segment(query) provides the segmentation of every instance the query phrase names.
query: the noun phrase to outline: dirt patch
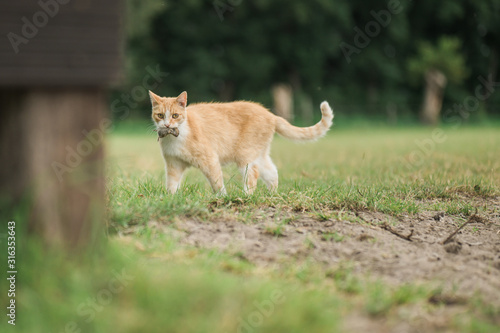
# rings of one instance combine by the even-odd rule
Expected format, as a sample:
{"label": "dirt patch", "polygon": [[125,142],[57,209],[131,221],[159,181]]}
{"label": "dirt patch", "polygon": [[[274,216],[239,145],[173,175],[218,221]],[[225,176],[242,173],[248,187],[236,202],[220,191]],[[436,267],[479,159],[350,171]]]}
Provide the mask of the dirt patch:
{"label": "dirt patch", "polygon": [[203,248],[215,249],[236,254],[240,258],[261,267],[273,268],[282,263],[299,263],[312,258],[329,271],[335,271],[338,267],[347,263],[354,274],[381,280],[395,286],[407,283],[429,283],[442,288],[443,292],[427,300],[429,304],[441,304],[429,312],[417,304],[409,304],[400,309],[409,319],[390,323],[382,318],[376,318],[360,313],[351,312],[344,319],[343,329],[347,332],[369,331],[374,332],[435,332],[446,331],[453,320],[467,309],[466,303],[471,296],[479,295],[485,302],[500,307],[500,197],[480,204],[487,209],[470,216],[451,216],[441,212],[429,211],[416,215],[396,217],[376,212],[328,212],[336,218],[327,219],[328,214],[319,217],[312,214],[278,211],[268,208],[255,215],[260,217],[248,223],[237,222],[235,218],[230,217],[216,221],[183,220],[167,226],[151,222],[163,231],[172,235],[183,244]]}
{"label": "dirt patch", "polygon": [[[411,216],[394,217],[380,213],[368,212],[349,212],[337,219],[329,219],[322,222],[308,214],[286,213],[280,212],[280,217],[271,209],[261,212],[264,217],[246,224],[231,219],[206,222],[186,220],[169,227],[166,232],[175,234],[182,243],[204,248],[214,248],[233,252],[257,265],[270,266],[281,262],[298,261],[308,258],[313,258],[326,267],[334,268],[343,262],[351,262],[354,273],[367,274],[393,284],[401,284],[411,282],[436,282],[464,297],[469,297],[478,292],[485,301],[500,306],[500,198],[488,200],[487,210],[476,216],[443,245],[445,240],[463,224],[468,221],[467,217],[449,216],[441,212],[430,211]],[[287,224],[279,222],[292,218]]]}

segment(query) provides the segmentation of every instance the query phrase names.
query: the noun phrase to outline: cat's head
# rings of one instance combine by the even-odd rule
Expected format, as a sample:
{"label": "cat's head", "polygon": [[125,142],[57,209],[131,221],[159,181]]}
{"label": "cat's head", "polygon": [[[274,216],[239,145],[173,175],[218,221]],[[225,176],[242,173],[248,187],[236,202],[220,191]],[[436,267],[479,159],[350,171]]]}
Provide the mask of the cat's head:
{"label": "cat's head", "polygon": [[167,98],[169,97],[160,97],[149,90],[152,106],[152,118],[155,123],[157,128],[167,127],[168,128],[176,128],[186,120],[187,115],[186,111],[187,101],[187,92],[183,92],[177,97]]}

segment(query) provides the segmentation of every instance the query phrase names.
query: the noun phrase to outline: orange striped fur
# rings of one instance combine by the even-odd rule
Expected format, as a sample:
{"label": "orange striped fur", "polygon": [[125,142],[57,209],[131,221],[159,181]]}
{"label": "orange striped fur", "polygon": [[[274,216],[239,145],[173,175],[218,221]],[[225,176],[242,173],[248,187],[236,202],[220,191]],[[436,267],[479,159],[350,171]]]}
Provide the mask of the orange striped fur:
{"label": "orange striped fur", "polygon": [[236,163],[244,178],[244,191],[250,194],[255,190],[259,177],[270,190],[276,190],[278,183],[278,172],[269,155],[271,143],[275,132],[286,138],[296,141],[315,140],[325,135],[332,125],[333,113],[329,105],[326,101],[321,104],[322,120],[313,126],[304,128],[293,126],[284,119],[273,114],[258,103],[241,101],[226,103],[204,103],[187,105],[187,93],[183,92],[176,98],[161,97],[149,91],[152,104],[152,118],[157,128],[170,127],[179,129],[179,137],[169,135],[159,140],[166,167],[166,186],[168,191],[175,193],[179,188],[184,171],[190,166],[198,167],[209,181],[215,193],[226,194],[221,166],[228,163]]}

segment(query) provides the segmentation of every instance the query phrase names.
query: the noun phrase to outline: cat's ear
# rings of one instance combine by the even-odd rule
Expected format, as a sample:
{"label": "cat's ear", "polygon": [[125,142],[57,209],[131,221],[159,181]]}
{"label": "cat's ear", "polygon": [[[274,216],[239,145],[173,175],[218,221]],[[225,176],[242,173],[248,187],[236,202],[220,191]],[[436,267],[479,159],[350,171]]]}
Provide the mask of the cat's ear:
{"label": "cat's ear", "polygon": [[187,93],[188,92],[184,91],[177,97],[177,101],[181,107],[186,107],[187,103]]}
{"label": "cat's ear", "polygon": [[149,94],[151,101],[151,102],[153,106],[158,104],[161,103],[161,97],[155,94],[151,91],[149,89]]}

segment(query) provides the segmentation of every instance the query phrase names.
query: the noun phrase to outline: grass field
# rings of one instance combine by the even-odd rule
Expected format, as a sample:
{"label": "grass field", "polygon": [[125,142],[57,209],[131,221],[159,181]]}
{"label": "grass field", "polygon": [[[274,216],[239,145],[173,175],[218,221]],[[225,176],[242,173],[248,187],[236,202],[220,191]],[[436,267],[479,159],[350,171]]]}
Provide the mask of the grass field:
{"label": "grass field", "polygon": [[[241,177],[233,166],[224,169],[227,197],[216,197],[199,171],[192,169],[187,172],[182,190],[173,196],[165,192],[163,163],[155,133],[115,129],[108,139],[108,243],[99,256],[61,267],[58,253],[47,261],[35,260],[24,268],[24,289],[19,298],[24,315],[31,318],[19,323],[22,332],[423,332],[500,332],[500,128],[463,128],[438,132],[420,128],[344,130],[332,130],[327,137],[315,143],[295,144],[276,137],[271,155],[281,174],[278,193],[269,193],[261,183],[253,195],[247,196],[242,192]],[[442,244],[443,240],[466,221],[467,225],[450,243]]]}
{"label": "grass field", "polygon": [[112,136],[109,145],[110,157],[110,212],[114,226],[144,223],[154,219],[169,221],[185,216],[190,217],[209,218],[218,212],[212,206],[237,206],[237,210],[229,207],[223,211],[236,212],[251,219],[256,208],[272,207],[297,211],[321,212],[341,209],[378,211],[391,214],[412,214],[427,210],[442,210],[450,214],[468,214],[478,207],[473,205],[470,199],[495,196],[499,195],[500,173],[500,134],[498,128],[485,129],[480,128],[443,131],[438,142],[434,141],[432,130],[410,129],[351,130],[335,132],[316,143],[295,144],[277,137],[273,145],[272,157],[280,172],[280,186],[277,194],[269,194],[263,185],[253,196],[245,197],[242,190],[241,177],[235,168],[227,167],[225,171],[225,179],[229,197],[217,199],[212,196],[207,182],[198,170],[190,168],[185,177],[184,187],[178,195],[171,197],[164,190],[164,171],[163,162],[155,136],[118,134]]}

